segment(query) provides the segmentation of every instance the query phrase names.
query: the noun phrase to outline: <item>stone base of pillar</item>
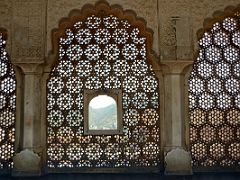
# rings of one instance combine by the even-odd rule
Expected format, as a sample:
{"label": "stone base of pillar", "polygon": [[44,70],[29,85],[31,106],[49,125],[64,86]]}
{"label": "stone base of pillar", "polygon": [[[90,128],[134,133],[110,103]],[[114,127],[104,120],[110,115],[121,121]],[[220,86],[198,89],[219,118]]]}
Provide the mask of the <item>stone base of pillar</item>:
{"label": "stone base of pillar", "polygon": [[165,160],[165,175],[192,175],[191,157],[190,153],[181,148],[175,148],[166,153]]}
{"label": "stone base of pillar", "polygon": [[13,160],[14,164],[14,167],[12,171],[12,176],[39,176],[41,175],[40,158],[38,155],[31,150],[27,149],[24,150],[14,156]]}

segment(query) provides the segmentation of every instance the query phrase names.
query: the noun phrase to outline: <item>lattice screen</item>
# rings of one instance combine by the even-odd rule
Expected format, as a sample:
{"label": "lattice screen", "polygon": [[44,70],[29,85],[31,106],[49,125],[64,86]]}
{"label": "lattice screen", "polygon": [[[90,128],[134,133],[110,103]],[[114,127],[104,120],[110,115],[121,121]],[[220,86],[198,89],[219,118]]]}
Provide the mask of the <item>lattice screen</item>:
{"label": "lattice screen", "polygon": [[217,167],[240,167],[240,28],[239,16],[235,15],[235,16],[226,18],[221,22],[215,23],[210,32],[205,32],[202,38],[199,42],[200,48],[199,54],[192,71],[189,81],[190,134],[190,140],[192,157],[194,166]]}
{"label": "lattice screen", "polygon": [[[128,20],[119,18],[103,12],[90,16],[75,23],[72,28],[65,30],[66,38],[60,38],[59,43],[59,58],[57,63],[51,73],[50,78],[47,84],[47,124],[48,128],[47,143],[47,164],[49,169],[64,168],[95,168],[102,167],[106,168],[129,167],[155,167],[159,165],[159,106],[158,81],[150,65],[147,61],[147,55],[146,38],[141,36],[139,28],[131,25]],[[83,119],[83,93],[84,89],[96,90],[107,89],[118,89],[122,90],[123,111],[123,135],[84,135],[83,128],[84,124]]]}
{"label": "lattice screen", "polygon": [[13,166],[12,158],[14,153],[15,128],[15,123],[16,101],[16,83],[15,74],[10,62],[9,62],[6,50],[5,51],[6,40],[3,36],[2,32],[0,32],[0,170],[10,170]]}

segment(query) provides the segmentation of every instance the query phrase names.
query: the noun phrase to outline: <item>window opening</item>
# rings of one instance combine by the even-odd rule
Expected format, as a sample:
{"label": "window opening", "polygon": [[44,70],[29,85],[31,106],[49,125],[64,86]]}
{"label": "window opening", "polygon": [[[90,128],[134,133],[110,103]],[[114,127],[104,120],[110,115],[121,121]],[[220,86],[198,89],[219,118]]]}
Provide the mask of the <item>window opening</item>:
{"label": "window opening", "polygon": [[97,134],[101,135],[106,134],[110,135],[111,134],[121,134],[123,133],[123,129],[122,104],[122,95],[121,90],[111,89],[107,90],[85,90],[84,95],[84,104],[86,108],[84,110],[84,133],[89,135],[93,134]]}
{"label": "window opening", "polygon": [[97,97],[93,98],[90,102],[88,107],[89,117],[89,129],[92,130],[105,130],[109,129],[116,130],[117,128],[117,104],[115,100],[111,97],[107,95],[98,95]]}
{"label": "window opening", "polygon": [[95,97],[90,101],[89,106],[89,130],[116,130],[117,128],[117,106],[116,102],[112,97],[105,95],[97,95],[99,96]]}

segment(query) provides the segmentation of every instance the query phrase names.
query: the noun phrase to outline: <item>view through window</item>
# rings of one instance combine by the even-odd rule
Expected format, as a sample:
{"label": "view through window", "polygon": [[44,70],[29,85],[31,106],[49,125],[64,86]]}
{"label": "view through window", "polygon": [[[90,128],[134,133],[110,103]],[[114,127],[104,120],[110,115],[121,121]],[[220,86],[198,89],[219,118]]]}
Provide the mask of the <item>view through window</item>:
{"label": "view through window", "polygon": [[90,101],[89,106],[89,130],[116,130],[117,128],[117,104],[115,100],[111,97],[106,95],[97,95],[99,96],[95,97]]}

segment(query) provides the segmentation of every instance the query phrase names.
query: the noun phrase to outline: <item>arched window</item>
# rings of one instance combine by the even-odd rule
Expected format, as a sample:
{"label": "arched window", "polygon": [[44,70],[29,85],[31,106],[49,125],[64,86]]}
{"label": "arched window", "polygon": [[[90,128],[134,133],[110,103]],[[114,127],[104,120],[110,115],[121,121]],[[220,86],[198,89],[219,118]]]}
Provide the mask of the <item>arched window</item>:
{"label": "arched window", "polygon": [[[47,164],[49,171],[56,171],[64,168],[65,170],[91,168],[122,168],[131,167],[131,168],[146,167],[156,168],[160,165],[159,130],[159,106],[158,81],[152,69],[149,56],[151,40],[151,35],[146,31],[144,23],[137,19],[131,14],[126,15],[118,9],[110,7],[108,4],[103,3],[89,8],[78,16],[75,16],[61,27],[68,27],[58,34],[58,58],[57,63],[51,72],[47,85],[47,124],[48,128],[47,133]],[[86,98],[84,91],[100,91],[102,95],[116,91],[120,91],[121,106],[117,104],[117,108],[122,114],[122,118],[118,121],[122,121],[122,129],[120,133],[103,134],[89,134],[84,132],[84,126],[86,119],[84,116],[84,110],[88,107],[88,103],[84,102]]]}
{"label": "arched window", "polygon": [[190,145],[193,162],[194,167],[240,167],[240,31],[239,12],[214,23],[210,30],[205,32],[199,42],[200,49],[197,60],[195,62],[189,80],[189,93],[190,137]]}
{"label": "arched window", "polygon": [[6,50],[5,51],[6,41],[6,32],[0,29],[0,171],[3,172],[11,170],[13,166],[13,160],[12,160],[14,153],[15,130],[15,123],[16,103],[16,84],[15,73],[11,64],[9,60],[8,61],[8,56]]}
{"label": "arched window", "polygon": [[103,92],[103,90],[85,90],[84,95],[84,107],[84,134],[90,134],[88,135],[99,134],[101,135],[106,134],[122,134],[123,132],[122,123],[123,125],[122,118],[122,95],[121,90],[111,89],[106,90],[106,88]]}
{"label": "arched window", "polygon": [[[89,130],[115,130],[118,128],[117,121],[117,104],[115,100],[111,96],[105,95],[99,95],[96,97],[92,98],[88,105],[88,112],[89,120],[88,118],[89,126]],[[99,114],[100,116],[100,117],[98,116]]]}

